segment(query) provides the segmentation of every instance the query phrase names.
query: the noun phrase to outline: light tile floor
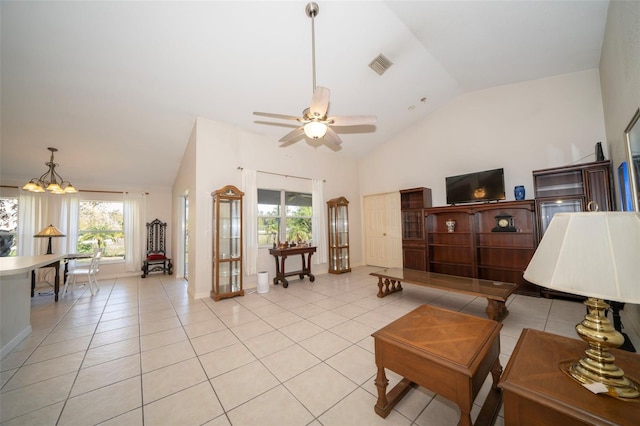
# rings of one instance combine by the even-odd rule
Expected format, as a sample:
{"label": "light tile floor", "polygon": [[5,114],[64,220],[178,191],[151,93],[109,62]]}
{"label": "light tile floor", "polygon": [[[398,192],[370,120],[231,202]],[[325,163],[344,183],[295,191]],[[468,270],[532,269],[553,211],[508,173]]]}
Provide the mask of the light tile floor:
{"label": "light tile floor", "polygon": [[[421,387],[412,390],[384,420],[372,410],[378,396],[374,382],[376,371],[372,333],[420,305],[427,303],[484,317],[486,300],[408,285],[404,290],[381,299],[376,297],[376,279],[367,274],[380,268],[360,267],[343,275],[318,274],[315,282],[292,280],[287,289],[271,285],[269,293],[259,294],[250,289],[245,296],[215,302],[211,299],[195,300],[188,296],[185,282],[170,276],[152,275],[145,279],[131,277],[100,281],[101,290],[95,297],[82,288],[55,304],[49,294],[33,298],[31,320],[34,332],[0,362],[0,420],[3,425],[275,425],[457,425],[460,412],[454,404]],[[575,338],[574,326],[585,313],[581,303],[515,295],[508,302],[509,312],[501,333],[501,362],[504,367],[524,327],[539,329]],[[491,381],[489,377],[476,402],[483,401]],[[389,373],[389,389],[401,379],[393,373]],[[640,338],[630,335],[635,346],[640,348]],[[480,406],[475,404],[472,416],[477,416]],[[496,424],[505,423],[500,415]]]}

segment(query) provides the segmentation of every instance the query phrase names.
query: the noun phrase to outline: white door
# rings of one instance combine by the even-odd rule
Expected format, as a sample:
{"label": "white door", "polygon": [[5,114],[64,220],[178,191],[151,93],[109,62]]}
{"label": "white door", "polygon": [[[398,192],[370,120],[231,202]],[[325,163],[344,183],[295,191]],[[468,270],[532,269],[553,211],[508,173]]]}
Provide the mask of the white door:
{"label": "white door", "polygon": [[365,248],[365,261],[367,265],[383,267],[402,267],[401,223],[400,202],[400,196],[399,192],[373,195],[363,197],[364,230]]}

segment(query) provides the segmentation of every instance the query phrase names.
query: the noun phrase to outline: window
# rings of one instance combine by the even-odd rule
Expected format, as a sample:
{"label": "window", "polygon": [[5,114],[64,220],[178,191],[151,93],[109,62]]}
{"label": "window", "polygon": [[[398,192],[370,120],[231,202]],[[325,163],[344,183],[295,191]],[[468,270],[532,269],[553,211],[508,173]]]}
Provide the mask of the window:
{"label": "window", "polygon": [[125,259],[123,202],[111,201],[80,201],[79,208],[78,235],[77,251],[80,253],[92,253],[95,246],[96,247],[104,248],[104,252],[103,259]]}
{"label": "window", "polygon": [[258,245],[263,246],[271,246],[278,241],[309,241],[312,237],[312,194],[292,191],[258,189]]}
{"label": "window", "polygon": [[16,256],[17,240],[18,198],[0,198],[0,257]]}

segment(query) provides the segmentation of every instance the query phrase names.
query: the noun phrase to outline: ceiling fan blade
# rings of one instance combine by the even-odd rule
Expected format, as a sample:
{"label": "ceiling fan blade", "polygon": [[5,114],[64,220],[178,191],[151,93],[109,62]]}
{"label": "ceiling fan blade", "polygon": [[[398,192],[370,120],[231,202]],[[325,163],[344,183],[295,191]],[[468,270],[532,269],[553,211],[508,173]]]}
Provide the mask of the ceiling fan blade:
{"label": "ceiling fan blade", "polygon": [[327,121],[330,125],[335,126],[345,126],[368,125],[376,125],[377,120],[377,116],[334,116],[328,118]]}
{"label": "ceiling fan blade", "polygon": [[314,117],[320,118],[325,117],[328,109],[330,93],[330,90],[326,88],[318,86],[315,90],[312,99],[310,107],[310,115]]}
{"label": "ceiling fan blade", "polygon": [[284,136],[278,141],[282,143],[280,146],[282,147],[287,146],[297,141],[296,139],[300,138],[304,133],[304,127],[299,127],[290,132]]}
{"label": "ceiling fan blade", "polygon": [[324,137],[324,140],[330,144],[340,145],[342,142],[341,138],[338,135],[331,127],[328,127],[326,133]]}
{"label": "ceiling fan blade", "polygon": [[261,112],[253,112],[254,115],[267,117],[286,120],[291,120],[300,121],[300,117],[293,116],[289,115],[278,114]]}

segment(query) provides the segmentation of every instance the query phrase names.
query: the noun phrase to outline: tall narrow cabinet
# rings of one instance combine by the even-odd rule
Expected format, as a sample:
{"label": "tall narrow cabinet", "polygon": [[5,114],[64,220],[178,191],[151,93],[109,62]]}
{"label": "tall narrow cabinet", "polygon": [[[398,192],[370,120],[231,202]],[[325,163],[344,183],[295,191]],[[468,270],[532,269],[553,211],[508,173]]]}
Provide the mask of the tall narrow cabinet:
{"label": "tall narrow cabinet", "polygon": [[328,272],[338,274],[351,271],[349,255],[349,234],[348,207],[349,201],[344,197],[338,197],[327,202],[328,214],[328,234],[329,256],[329,268]]}
{"label": "tall narrow cabinet", "polygon": [[427,271],[427,256],[424,226],[424,209],[432,206],[431,190],[428,188],[420,187],[410,189],[400,190],[402,226],[402,241],[403,263],[404,268]]}
{"label": "tall narrow cabinet", "polygon": [[237,188],[229,185],[222,188],[212,193],[213,203],[213,271],[211,297],[216,301],[225,298],[244,295],[242,276],[242,255],[243,251],[242,240],[242,201],[244,193]]}

